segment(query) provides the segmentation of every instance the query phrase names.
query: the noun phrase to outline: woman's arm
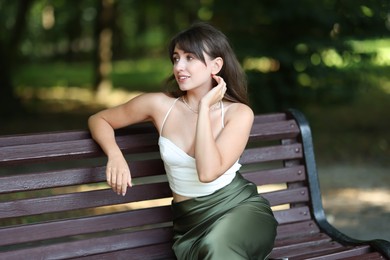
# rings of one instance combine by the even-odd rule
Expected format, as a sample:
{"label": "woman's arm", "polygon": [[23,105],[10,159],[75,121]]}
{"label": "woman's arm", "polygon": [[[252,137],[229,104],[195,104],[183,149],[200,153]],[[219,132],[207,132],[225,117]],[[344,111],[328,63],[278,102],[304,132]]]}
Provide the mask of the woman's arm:
{"label": "woman's arm", "polygon": [[201,102],[199,112],[196,132],[195,147],[195,155],[197,168],[200,181],[205,182],[211,182],[220,176],[230,168],[235,163],[242,153],[247,143],[254,118],[253,111],[246,105],[238,103],[231,104],[225,112],[225,127],[216,139],[212,132],[209,109],[211,105],[215,103],[218,98],[225,93],[225,86],[223,81],[220,77],[217,81],[219,85],[212,89]]}
{"label": "woman's arm", "polygon": [[127,163],[120,149],[116,143],[114,129],[121,128],[136,123],[153,119],[153,104],[156,104],[159,94],[143,94],[119,106],[101,111],[91,116],[88,121],[90,131],[93,138],[100,146],[108,158],[106,173],[107,182],[118,195],[126,195],[127,186],[131,186],[131,174]]}

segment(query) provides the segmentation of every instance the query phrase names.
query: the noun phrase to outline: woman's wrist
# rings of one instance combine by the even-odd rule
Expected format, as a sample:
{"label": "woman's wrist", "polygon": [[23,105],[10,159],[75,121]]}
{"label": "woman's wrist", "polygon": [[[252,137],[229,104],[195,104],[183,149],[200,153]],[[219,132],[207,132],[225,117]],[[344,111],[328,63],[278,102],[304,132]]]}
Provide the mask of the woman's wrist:
{"label": "woman's wrist", "polygon": [[107,152],[107,157],[109,157],[111,159],[121,157],[123,157],[123,154],[119,148],[115,149],[113,149]]}
{"label": "woman's wrist", "polygon": [[206,102],[201,100],[199,103],[199,108],[198,106],[199,114],[201,111],[205,111],[209,112],[210,110],[211,105]]}

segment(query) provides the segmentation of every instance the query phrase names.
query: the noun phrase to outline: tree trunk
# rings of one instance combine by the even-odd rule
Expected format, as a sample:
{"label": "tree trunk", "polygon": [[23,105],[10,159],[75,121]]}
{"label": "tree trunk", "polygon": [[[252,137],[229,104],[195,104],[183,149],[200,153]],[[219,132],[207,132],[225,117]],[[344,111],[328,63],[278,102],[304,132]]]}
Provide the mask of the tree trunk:
{"label": "tree trunk", "polygon": [[114,1],[106,0],[99,0],[97,8],[98,12],[97,14],[95,28],[95,37],[94,68],[94,89],[95,93],[99,95],[101,94],[103,95],[112,89],[112,83],[109,77],[112,67],[112,40],[114,17],[115,9],[115,5]]}
{"label": "tree trunk", "polygon": [[12,81],[13,76],[13,72],[15,68],[16,61],[18,58],[18,47],[19,47],[23,32],[25,30],[28,11],[34,0],[20,0],[14,24],[12,29],[9,34],[10,36],[8,39],[4,37],[4,42],[0,42],[0,107],[1,105],[0,114],[2,117],[6,116],[10,116],[21,111],[22,107],[21,103],[14,91],[14,87]]}

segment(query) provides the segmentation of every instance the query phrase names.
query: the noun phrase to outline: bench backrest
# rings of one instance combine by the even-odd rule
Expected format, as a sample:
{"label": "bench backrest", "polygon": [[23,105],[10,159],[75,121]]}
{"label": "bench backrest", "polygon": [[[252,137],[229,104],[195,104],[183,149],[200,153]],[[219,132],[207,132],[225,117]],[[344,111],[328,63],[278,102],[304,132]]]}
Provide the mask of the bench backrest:
{"label": "bench backrest", "polygon": [[[79,131],[0,137],[0,256],[22,256],[27,253],[32,257],[53,258],[67,258],[105,253],[100,258],[132,254],[133,259],[141,258],[148,254],[150,258],[169,257],[172,236],[170,207],[171,195],[157,145],[158,134],[151,124],[145,123],[117,131],[117,142],[127,156],[135,185],[124,197],[116,195],[105,183],[105,169],[106,159],[101,150],[91,138],[87,131]],[[295,120],[285,113],[256,116],[248,145],[240,160],[243,176],[259,185],[259,192],[270,201],[279,224],[278,238],[287,237],[291,234],[305,234],[318,232],[318,227],[314,225],[310,211],[311,206],[306,176],[306,168],[299,128]]]}

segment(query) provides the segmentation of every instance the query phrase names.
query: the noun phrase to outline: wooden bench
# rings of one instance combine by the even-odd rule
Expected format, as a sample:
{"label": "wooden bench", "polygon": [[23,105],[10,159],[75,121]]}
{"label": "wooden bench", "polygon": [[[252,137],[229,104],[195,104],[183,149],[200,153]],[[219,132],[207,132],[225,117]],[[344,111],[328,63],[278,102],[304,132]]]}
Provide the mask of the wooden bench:
{"label": "wooden bench", "polygon": [[[66,259],[70,258],[95,259],[175,259],[171,248],[172,236],[170,204],[171,195],[157,146],[158,135],[151,124],[141,124],[117,131],[117,141],[129,161],[135,185],[124,198],[112,192],[105,183],[105,156],[86,131],[76,131],[0,137],[0,259]],[[259,185],[259,191],[271,202],[276,217],[280,224],[274,249],[270,258],[283,259],[383,259],[390,257],[390,243],[384,240],[358,241],[339,232],[327,222],[322,205],[310,129],[303,115],[294,109],[286,112],[256,116],[248,146],[241,158],[243,176]]]}

